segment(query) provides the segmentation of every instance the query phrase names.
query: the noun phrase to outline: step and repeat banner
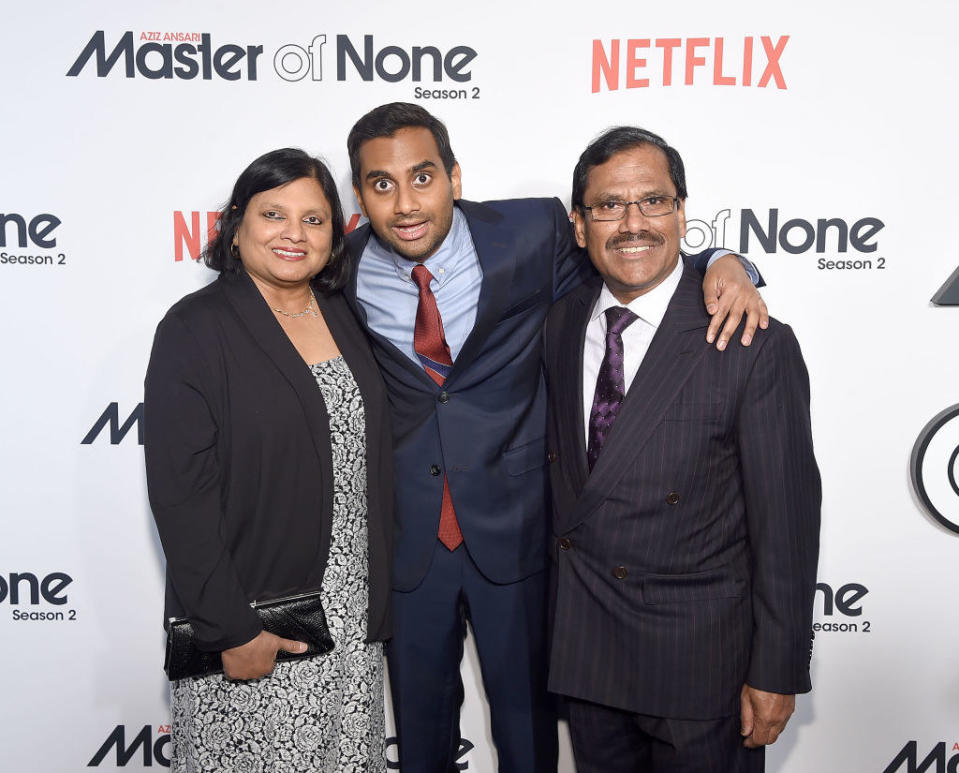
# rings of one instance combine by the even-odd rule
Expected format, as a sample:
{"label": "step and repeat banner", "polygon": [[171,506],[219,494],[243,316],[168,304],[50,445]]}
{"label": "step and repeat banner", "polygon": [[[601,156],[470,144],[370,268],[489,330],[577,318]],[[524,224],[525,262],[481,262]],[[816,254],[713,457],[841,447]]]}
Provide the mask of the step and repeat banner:
{"label": "step and repeat banner", "polygon": [[[142,454],[142,385],[155,325],[173,302],[214,278],[196,259],[237,174],[255,157],[274,147],[299,146],[326,159],[335,173],[351,228],[362,221],[350,187],[345,138],[355,119],[379,103],[401,100],[420,103],[447,122],[469,199],[556,195],[569,202],[572,167],[584,146],[608,125],[637,124],[661,134],[684,154],[689,184],[687,249],[722,245],[754,259],[769,282],[764,294],[773,315],[794,326],[811,374],[814,436],[824,484],[822,546],[816,599],[812,694],[802,696],[786,734],[769,752],[770,769],[788,772],[955,773],[959,768],[959,627],[955,620],[959,538],[959,252],[951,236],[959,209],[953,4],[810,1],[792,11],[763,2],[585,3],[559,0],[537,6],[491,0],[481,4],[254,2],[39,2],[4,7],[0,51],[2,182],[0,186],[0,326],[2,330],[0,608],[0,770],[42,773],[169,767],[169,712],[161,625],[164,564],[146,497]],[[496,770],[476,658],[467,646],[461,771]],[[564,730],[561,771],[574,770]]]}

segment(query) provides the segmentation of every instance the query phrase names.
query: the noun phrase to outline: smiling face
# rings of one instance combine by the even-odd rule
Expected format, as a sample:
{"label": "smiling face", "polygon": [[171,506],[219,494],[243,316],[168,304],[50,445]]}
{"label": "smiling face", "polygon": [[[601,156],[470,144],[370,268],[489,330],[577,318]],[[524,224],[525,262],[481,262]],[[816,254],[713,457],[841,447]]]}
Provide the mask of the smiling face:
{"label": "smiling face", "polygon": [[256,283],[279,289],[290,289],[304,284],[321,271],[330,258],[332,246],[332,229],[331,208],[319,182],[312,178],[304,177],[278,187],[255,194],[248,203],[234,239],[243,266]]}
{"label": "smiling face", "polygon": [[453,217],[453,202],[461,196],[460,169],[456,163],[448,176],[445,170],[436,143],[429,129],[422,127],[408,127],[396,131],[392,136],[374,138],[363,143],[359,148],[360,183],[354,190],[363,213],[368,218],[376,235],[403,257],[420,263],[434,254],[450,231]]}
{"label": "smiling face", "polygon": [[[686,230],[684,202],[680,201],[675,211],[668,215],[649,217],[643,215],[635,204],[629,205],[623,220],[602,222],[593,221],[588,211],[574,210],[575,233],[579,246],[587,249],[590,259],[615,297],[622,303],[626,304],[660,284],[676,266],[680,252],[680,241]],[[670,176],[666,154],[655,145],[643,144],[614,154],[604,163],[590,169],[583,198],[586,206],[594,207],[609,201],[638,201],[654,196],[673,198],[678,194]]]}

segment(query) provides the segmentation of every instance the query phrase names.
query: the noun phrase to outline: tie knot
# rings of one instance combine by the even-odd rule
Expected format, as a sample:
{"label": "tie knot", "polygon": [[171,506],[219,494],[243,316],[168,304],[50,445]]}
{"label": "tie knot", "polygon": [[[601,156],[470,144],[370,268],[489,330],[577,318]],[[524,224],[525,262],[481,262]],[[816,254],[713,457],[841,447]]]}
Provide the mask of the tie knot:
{"label": "tie knot", "polygon": [[423,265],[421,264],[414,267],[412,271],[412,279],[421,291],[428,288],[433,278],[433,274]]}
{"label": "tie knot", "polygon": [[607,323],[607,335],[612,334],[619,335],[631,324],[639,317],[636,314],[624,307],[615,306],[608,308],[605,312]]}

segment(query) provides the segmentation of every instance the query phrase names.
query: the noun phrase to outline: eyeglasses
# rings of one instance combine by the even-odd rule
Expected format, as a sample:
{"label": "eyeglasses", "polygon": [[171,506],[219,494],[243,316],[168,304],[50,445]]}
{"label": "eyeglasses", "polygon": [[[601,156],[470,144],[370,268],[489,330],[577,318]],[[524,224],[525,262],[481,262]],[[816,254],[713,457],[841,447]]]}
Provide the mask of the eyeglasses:
{"label": "eyeglasses", "polygon": [[635,204],[643,215],[650,217],[664,216],[674,212],[680,200],[678,197],[651,196],[638,201],[630,201],[610,200],[602,202],[593,206],[584,206],[583,209],[588,210],[592,220],[601,222],[616,221],[623,219],[630,205]]}

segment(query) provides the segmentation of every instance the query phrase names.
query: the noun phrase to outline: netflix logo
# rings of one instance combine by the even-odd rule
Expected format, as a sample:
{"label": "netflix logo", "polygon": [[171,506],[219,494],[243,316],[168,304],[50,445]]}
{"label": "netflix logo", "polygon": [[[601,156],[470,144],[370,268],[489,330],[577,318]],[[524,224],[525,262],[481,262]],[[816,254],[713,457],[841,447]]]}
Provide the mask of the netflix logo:
{"label": "netflix logo", "polygon": [[[209,240],[217,234],[220,213],[215,211],[173,211],[173,222],[174,262],[182,262],[187,257],[194,261],[199,259]],[[359,225],[361,214],[355,213],[346,219],[345,228],[345,233],[349,233]]]}
{"label": "netflix logo", "polygon": [[615,39],[610,41],[593,40],[592,57],[592,93],[656,86],[690,85],[737,86],[766,88],[772,85],[783,90],[787,88],[780,61],[789,39],[788,35],[774,39],[770,36],[735,38],[716,37]]}

